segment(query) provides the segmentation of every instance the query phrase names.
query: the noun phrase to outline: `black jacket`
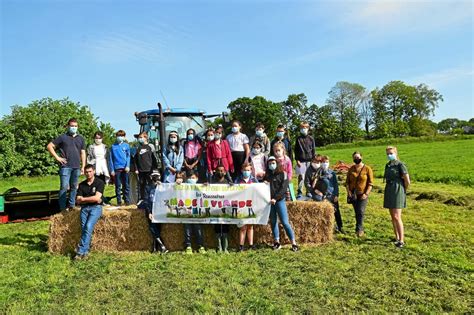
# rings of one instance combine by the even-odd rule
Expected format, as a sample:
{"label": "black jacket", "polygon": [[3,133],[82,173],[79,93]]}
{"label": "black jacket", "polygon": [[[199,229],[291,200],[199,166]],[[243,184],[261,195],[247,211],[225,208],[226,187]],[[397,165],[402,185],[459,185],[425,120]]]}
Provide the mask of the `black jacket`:
{"label": "black jacket", "polygon": [[305,136],[300,135],[296,140],[294,153],[295,151],[295,159],[296,161],[305,162],[310,162],[315,155],[315,143],[314,139],[310,136],[309,135]]}
{"label": "black jacket", "polygon": [[153,170],[158,168],[157,158],[156,157],[152,147],[148,144],[141,144],[137,147],[137,151],[134,157],[134,162],[136,169],[140,172],[152,172]]}
{"label": "black jacket", "polygon": [[279,201],[285,198],[287,190],[288,190],[289,182],[286,172],[276,173],[275,172],[268,169],[267,168],[266,174],[264,180],[270,183],[271,198],[277,200],[275,201]]}

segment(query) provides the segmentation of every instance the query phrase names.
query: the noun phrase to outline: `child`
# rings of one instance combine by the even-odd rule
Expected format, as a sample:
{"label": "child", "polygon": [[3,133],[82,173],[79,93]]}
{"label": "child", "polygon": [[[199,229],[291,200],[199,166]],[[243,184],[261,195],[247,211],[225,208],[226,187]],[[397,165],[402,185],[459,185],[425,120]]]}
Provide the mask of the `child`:
{"label": "child", "polygon": [[[239,244],[239,251],[244,251],[245,238],[247,236],[250,248],[253,249],[257,249],[253,243],[253,239],[254,229],[252,224],[248,224],[246,225],[240,226],[239,239],[240,243]],[[258,183],[258,181],[252,174],[252,165],[248,163],[244,163],[242,166],[242,175],[236,180],[235,184],[247,184]],[[249,217],[251,214],[249,209],[249,211]]]}
{"label": "child", "polygon": [[289,222],[285,199],[285,195],[288,188],[288,178],[281,165],[277,161],[275,157],[271,156],[267,162],[267,169],[264,181],[270,184],[271,200],[271,209],[270,214],[271,226],[274,238],[274,242],[273,249],[278,251],[281,247],[279,237],[279,230],[277,217],[279,217],[288,237],[292,244],[291,250],[296,252],[299,249],[296,242],[293,230]]}
{"label": "child", "polygon": [[207,158],[208,172],[211,176],[218,166],[223,166],[226,172],[234,172],[234,167],[232,155],[230,150],[229,143],[224,139],[222,139],[222,128],[218,128],[215,132],[211,130],[208,131],[208,135]]}
{"label": "child", "polygon": [[[225,224],[216,224],[214,225],[218,246],[217,251],[220,253],[225,252],[223,253],[228,253],[228,241],[229,225]],[[210,184],[225,184],[232,185],[232,181],[228,173],[223,166],[218,166],[211,179]]]}
{"label": "child", "polygon": [[263,146],[259,141],[257,141],[253,143],[253,144],[250,156],[250,160],[252,168],[252,175],[258,179],[259,181],[263,179],[265,175],[266,163],[267,158],[264,154],[262,150]]}
{"label": "child", "polygon": [[[130,205],[130,191],[129,182],[130,160],[130,148],[129,144],[125,142],[125,138],[126,134],[124,130],[119,130],[116,134],[116,142],[112,146],[110,151],[109,160],[109,168],[111,171],[111,175],[115,177],[115,190],[117,198],[117,204],[121,207],[122,201],[121,191],[122,189],[123,196],[125,200],[125,205]],[[120,188],[123,184],[123,189]]]}
{"label": "child", "polygon": [[156,190],[157,185],[161,185],[160,179],[160,175],[157,171],[150,174],[150,183],[146,185],[147,194],[147,198],[143,200],[143,202],[139,204],[139,208],[144,209],[148,221],[150,233],[152,234],[153,240],[153,244],[151,252],[154,253],[160,252],[163,253],[167,253],[168,249],[165,247],[164,243],[161,238],[161,224],[152,222],[153,214],[152,214],[154,198]]}
{"label": "child", "polygon": [[332,203],[334,207],[336,223],[336,233],[343,233],[342,225],[343,225],[338,201],[339,191],[338,182],[337,177],[335,172],[329,168],[329,156],[320,156],[321,163],[321,167],[316,171],[318,174],[316,182],[312,184],[314,194],[313,199],[317,201],[321,201],[326,199]]}
{"label": "child", "polygon": [[[185,250],[185,254],[191,254],[193,253],[191,245],[191,239],[193,233],[195,236],[199,247],[198,252],[203,254],[206,253],[203,243],[203,230],[201,224],[190,224],[188,223],[184,225]],[[197,183],[198,177],[197,173],[190,171],[185,183],[193,185]],[[176,182],[177,185],[181,183]],[[180,174],[183,175],[185,174]]]}
{"label": "child", "polygon": [[184,167],[187,172],[192,171],[200,173],[199,172],[198,168],[201,157],[202,151],[202,146],[198,138],[194,129],[191,128],[187,130],[187,135],[186,139],[184,143]]}
{"label": "child", "polygon": [[138,176],[138,183],[140,196],[140,200],[148,200],[148,191],[147,186],[153,186],[153,183],[151,179],[151,175],[154,169],[158,169],[158,165],[154,149],[148,142],[148,134],[145,132],[143,132],[138,135],[138,145],[136,153],[133,158],[135,167],[135,172]]}
{"label": "child", "polygon": [[262,152],[267,158],[270,154],[270,149],[271,149],[270,145],[270,141],[268,137],[265,133],[265,128],[263,124],[259,122],[259,123],[256,124],[255,131],[255,136],[251,137],[250,142],[250,143],[253,147],[253,145],[256,141],[260,142],[263,147],[262,148]]}
{"label": "child", "polygon": [[[200,167],[198,168],[199,172],[199,175],[200,183],[205,183],[209,181],[208,171],[207,156],[207,149],[208,143],[214,140],[214,131],[212,128],[207,130],[206,131],[202,140],[202,148],[200,162]],[[208,134],[212,131],[212,136]]]}
{"label": "child", "polygon": [[297,163],[296,172],[298,176],[298,184],[297,199],[300,199],[302,196],[302,190],[304,183],[304,176],[307,168],[315,155],[315,142],[313,138],[308,134],[309,130],[309,124],[306,122],[302,122],[300,125],[300,131],[301,135],[297,139],[295,145],[295,159]]}
{"label": "child", "polygon": [[250,152],[249,143],[249,138],[244,134],[240,132],[242,124],[241,125],[240,121],[234,120],[232,123],[232,133],[227,136],[226,139],[228,141],[231,153],[234,166],[234,172],[232,172],[232,177],[234,181],[240,175],[241,169],[242,164],[248,160]]}
{"label": "child", "polygon": [[103,142],[103,134],[100,130],[94,133],[94,144],[89,145],[87,152],[87,164],[92,164],[95,168],[95,172],[96,176],[102,180],[106,185],[110,181],[110,176],[107,164],[107,158],[108,154],[107,147]]}
{"label": "child", "polygon": [[[286,154],[284,144],[281,142],[276,142],[274,146],[273,150],[275,154],[276,158],[280,165],[282,165],[283,169],[287,175],[289,181],[291,181],[293,173],[293,171],[292,164],[290,159]],[[291,197],[289,189],[288,189],[286,193],[286,200],[289,201],[291,200]]]}
{"label": "child", "polygon": [[290,160],[293,160],[293,154],[292,149],[291,142],[288,136],[285,136],[286,131],[284,126],[280,124],[277,128],[276,130],[276,134],[275,138],[271,141],[271,151],[270,155],[275,156],[275,154],[273,151],[274,144],[278,142],[281,142],[285,145],[285,149]]}
{"label": "child", "polygon": [[168,142],[163,149],[163,161],[165,169],[164,172],[164,183],[171,183],[175,182],[176,173],[180,172],[182,167],[184,158],[183,147],[179,143],[179,137],[177,131],[171,131],[168,137]]}
{"label": "child", "polygon": [[313,200],[317,201],[321,201],[322,197],[315,193],[315,189],[317,189],[317,182],[321,174],[322,169],[320,168],[321,166],[321,155],[317,154],[312,160],[309,167],[307,169],[305,173],[304,182],[306,189],[306,191],[310,193],[312,197]]}

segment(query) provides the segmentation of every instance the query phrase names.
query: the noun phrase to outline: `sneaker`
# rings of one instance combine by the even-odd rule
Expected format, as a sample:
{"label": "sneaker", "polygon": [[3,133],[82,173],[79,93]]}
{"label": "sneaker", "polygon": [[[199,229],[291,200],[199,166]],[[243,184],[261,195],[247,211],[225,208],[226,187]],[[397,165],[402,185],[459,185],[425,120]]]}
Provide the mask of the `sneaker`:
{"label": "sneaker", "polygon": [[299,248],[298,245],[294,244],[293,244],[291,248],[291,251],[296,252],[300,249]]}
{"label": "sneaker", "polygon": [[238,250],[239,252],[243,252],[245,250],[244,245],[239,245],[239,249]]}
{"label": "sneaker", "polygon": [[392,239],[392,243],[396,246],[398,246],[398,243],[401,242],[397,239]]}
{"label": "sneaker", "polygon": [[73,258],[74,262],[75,261],[85,260],[87,258],[87,254],[76,254]]}
{"label": "sneaker", "polygon": [[185,250],[185,254],[193,254],[193,251],[191,246],[187,246]]}
{"label": "sneaker", "polygon": [[365,234],[364,231],[358,231],[357,233],[356,231],[356,235],[359,239],[360,238],[364,237]]}
{"label": "sneaker", "polygon": [[257,249],[256,245],[250,245],[250,249],[253,250],[257,250]]}
{"label": "sneaker", "polygon": [[397,244],[394,245],[398,248],[403,248],[405,245],[405,243],[400,241],[398,241]]}
{"label": "sneaker", "polygon": [[202,246],[200,246],[198,252],[202,254],[205,254],[206,252],[205,248]]}
{"label": "sneaker", "polygon": [[277,250],[281,249],[281,244],[279,242],[275,242],[272,248],[274,249],[272,250]]}
{"label": "sneaker", "polygon": [[297,194],[296,198],[297,200],[301,200],[302,198],[302,194]]}

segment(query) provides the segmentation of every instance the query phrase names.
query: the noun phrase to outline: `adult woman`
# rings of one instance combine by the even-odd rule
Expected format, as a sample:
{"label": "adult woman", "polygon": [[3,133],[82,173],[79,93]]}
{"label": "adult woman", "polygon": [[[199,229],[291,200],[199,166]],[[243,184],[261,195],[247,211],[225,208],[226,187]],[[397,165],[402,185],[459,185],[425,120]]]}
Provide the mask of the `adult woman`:
{"label": "adult woman", "polygon": [[389,161],[385,166],[384,179],[386,183],[384,194],[384,208],[388,208],[390,212],[394,232],[396,239],[395,246],[401,248],[405,245],[404,238],[404,226],[401,217],[402,209],[406,207],[406,191],[410,184],[410,178],[405,164],[398,160],[397,147],[388,146],[386,150],[387,157]]}
{"label": "adult woman", "polygon": [[278,163],[275,157],[271,156],[267,162],[267,169],[264,181],[270,184],[271,200],[271,205],[270,216],[272,232],[273,232],[274,242],[273,249],[277,250],[281,248],[279,234],[278,220],[277,217],[279,218],[286,232],[286,233],[292,244],[291,251],[298,251],[299,248],[296,243],[294,232],[289,222],[288,214],[285,200],[286,192],[288,188],[289,181],[287,175],[283,169],[282,165]]}
{"label": "adult woman", "polygon": [[355,232],[358,237],[362,237],[364,234],[363,222],[368,201],[368,197],[372,189],[373,181],[373,172],[371,168],[363,163],[361,153],[356,151],[352,154],[353,162],[355,163],[348,171],[346,179],[346,187],[348,199],[352,204],[355,212],[356,224]]}
{"label": "adult woman", "polygon": [[168,143],[163,149],[163,162],[165,167],[164,174],[163,178],[164,178],[163,182],[168,183],[175,183],[176,174],[180,172],[183,165],[184,155],[184,151],[183,147],[179,143],[179,137],[177,131],[170,131],[168,139]]}
{"label": "adult woman", "polygon": [[87,164],[94,165],[96,177],[100,178],[104,183],[108,183],[110,179],[109,171],[107,165],[107,146],[103,142],[103,132],[97,131],[94,135],[94,144],[89,145],[87,152]]}

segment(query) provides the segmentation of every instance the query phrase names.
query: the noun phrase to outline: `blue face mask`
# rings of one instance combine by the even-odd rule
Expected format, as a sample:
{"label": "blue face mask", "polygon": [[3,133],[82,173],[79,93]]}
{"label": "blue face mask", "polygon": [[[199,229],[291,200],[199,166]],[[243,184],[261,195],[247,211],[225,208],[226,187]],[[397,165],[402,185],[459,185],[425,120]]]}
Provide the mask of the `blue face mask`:
{"label": "blue face mask", "polygon": [[138,137],[138,141],[140,144],[144,144],[145,143],[145,139],[141,137],[139,139]]}
{"label": "blue face mask", "polygon": [[125,138],[126,137],[121,136],[117,136],[119,137],[116,137],[117,142],[121,143],[124,142]]}
{"label": "blue face mask", "polygon": [[391,154],[387,154],[387,157],[389,161],[392,161],[396,159],[396,155],[392,153]]}
{"label": "blue face mask", "polygon": [[190,142],[191,141],[194,139],[194,134],[188,134],[187,138]]}
{"label": "blue face mask", "polygon": [[276,136],[279,138],[283,138],[284,136],[284,132],[280,131],[276,133]]}
{"label": "blue face mask", "polygon": [[276,171],[277,165],[276,163],[275,163],[270,163],[268,166],[270,170],[274,171],[275,169]]}
{"label": "blue face mask", "polygon": [[256,132],[256,136],[261,137],[265,134],[264,133],[262,130],[257,130]]}
{"label": "blue face mask", "polygon": [[187,178],[187,183],[190,184],[196,184],[197,182],[197,180],[193,178],[189,178],[188,180]]}
{"label": "blue face mask", "polygon": [[234,127],[236,126],[232,127],[232,132],[235,133],[239,132],[240,128],[238,127]]}
{"label": "blue face mask", "polygon": [[170,137],[170,139],[169,139],[172,144],[173,142],[173,144],[177,142],[177,138],[175,137]]}
{"label": "blue face mask", "polygon": [[245,178],[249,178],[251,174],[251,171],[249,171],[245,170],[247,171],[242,171],[243,177]]}
{"label": "blue face mask", "polygon": [[68,132],[73,135],[77,133],[78,127],[68,127]]}
{"label": "blue face mask", "polygon": [[308,129],[306,128],[301,128],[300,131],[302,135],[307,135],[308,133]]}

